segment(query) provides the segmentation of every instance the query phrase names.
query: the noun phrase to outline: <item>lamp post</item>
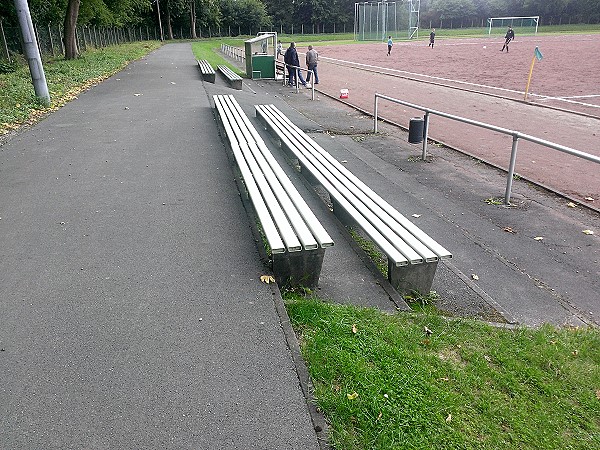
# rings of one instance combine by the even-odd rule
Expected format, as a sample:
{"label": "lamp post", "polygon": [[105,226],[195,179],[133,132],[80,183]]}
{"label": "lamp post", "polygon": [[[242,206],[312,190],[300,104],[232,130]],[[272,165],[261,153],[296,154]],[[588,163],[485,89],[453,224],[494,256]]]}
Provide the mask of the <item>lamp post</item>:
{"label": "lamp post", "polygon": [[23,41],[23,48],[28,63],[36,97],[46,106],[50,106],[50,98],[46,79],[34,29],[27,0],[14,0],[14,3],[20,25]]}

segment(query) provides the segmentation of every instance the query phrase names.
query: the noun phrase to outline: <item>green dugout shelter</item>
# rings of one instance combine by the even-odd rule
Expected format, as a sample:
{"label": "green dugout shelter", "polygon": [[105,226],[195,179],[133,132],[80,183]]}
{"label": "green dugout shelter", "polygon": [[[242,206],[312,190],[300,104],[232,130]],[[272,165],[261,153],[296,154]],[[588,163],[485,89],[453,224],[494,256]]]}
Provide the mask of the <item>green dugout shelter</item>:
{"label": "green dugout shelter", "polygon": [[277,36],[277,32],[261,32],[255,37],[245,41],[245,50],[246,72],[248,78],[255,79],[259,78],[266,79],[275,79],[275,66],[276,56]]}

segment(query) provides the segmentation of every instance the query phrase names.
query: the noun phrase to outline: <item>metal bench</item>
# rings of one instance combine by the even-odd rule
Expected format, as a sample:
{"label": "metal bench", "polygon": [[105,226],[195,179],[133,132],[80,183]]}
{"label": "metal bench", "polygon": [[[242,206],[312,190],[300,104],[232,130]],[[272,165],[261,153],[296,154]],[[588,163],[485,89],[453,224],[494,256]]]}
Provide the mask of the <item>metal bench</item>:
{"label": "metal bench", "polygon": [[212,66],[211,66],[207,60],[197,60],[197,63],[201,73],[203,80],[213,83],[215,83],[215,78],[216,76],[215,71]]}
{"label": "metal bench", "polygon": [[424,294],[430,292],[438,261],[453,257],[450,253],[395,209],[355,176],[292,122],[279,110],[273,105],[255,105],[256,114],[277,139],[288,155],[298,163],[301,171],[311,183],[321,185],[329,194],[333,207],[333,211],[343,224],[359,227],[388,258],[388,278],[393,287],[401,294],[408,294],[414,291]]}
{"label": "metal bench", "polygon": [[228,67],[223,65],[218,65],[217,68],[221,73],[232,88],[242,90],[242,78],[232,70]]}
{"label": "metal bench", "polygon": [[333,246],[333,241],[291,182],[241,108],[232,95],[213,95],[217,118],[230,149],[237,170],[236,179],[246,205],[251,205],[260,223],[263,235],[270,249],[272,268],[276,281],[283,286],[315,288],[318,282],[324,256],[325,248]]}

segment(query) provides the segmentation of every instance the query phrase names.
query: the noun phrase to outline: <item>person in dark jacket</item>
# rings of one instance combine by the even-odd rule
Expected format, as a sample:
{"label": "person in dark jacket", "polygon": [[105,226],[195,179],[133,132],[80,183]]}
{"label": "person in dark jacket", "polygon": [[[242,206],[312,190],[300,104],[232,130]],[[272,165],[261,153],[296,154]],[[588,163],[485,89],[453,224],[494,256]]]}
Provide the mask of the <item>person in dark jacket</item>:
{"label": "person in dark jacket", "polygon": [[501,50],[502,51],[506,48],[507,53],[509,50],[508,46],[511,41],[514,40],[515,36],[513,29],[509,25],[507,32],[505,36],[505,42]]}
{"label": "person in dark jacket", "polygon": [[290,45],[286,51],[284,57],[284,61],[288,70],[289,78],[289,85],[294,87],[297,83],[297,79],[301,82],[303,86],[306,86],[306,82],[303,77],[301,72],[299,69],[300,64],[298,55],[294,41]]}
{"label": "person in dark jacket", "polygon": [[429,47],[433,48],[435,43],[435,28],[431,30],[429,38]]}

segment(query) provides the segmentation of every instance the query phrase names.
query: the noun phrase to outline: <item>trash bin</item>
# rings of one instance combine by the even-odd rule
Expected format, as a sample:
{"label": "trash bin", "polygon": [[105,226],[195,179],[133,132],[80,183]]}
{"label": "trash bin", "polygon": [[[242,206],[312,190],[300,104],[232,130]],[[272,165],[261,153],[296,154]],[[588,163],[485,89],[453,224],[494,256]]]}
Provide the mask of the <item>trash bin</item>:
{"label": "trash bin", "polygon": [[412,144],[418,144],[423,141],[424,129],[424,119],[419,117],[415,118],[411,118],[409,123],[409,127],[408,142]]}

